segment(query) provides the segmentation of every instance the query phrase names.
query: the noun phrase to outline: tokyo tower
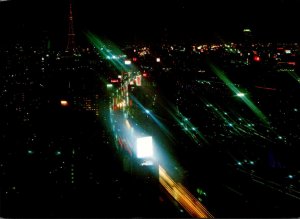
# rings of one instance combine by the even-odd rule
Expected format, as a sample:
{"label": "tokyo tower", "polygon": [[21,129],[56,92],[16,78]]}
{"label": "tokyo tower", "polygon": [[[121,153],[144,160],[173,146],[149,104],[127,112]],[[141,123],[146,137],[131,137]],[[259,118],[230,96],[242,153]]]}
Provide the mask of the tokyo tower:
{"label": "tokyo tower", "polygon": [[72,1],[70,0],[69,4],[69,8],[68,25],[68,38],[66,52],[74,54],[78,53],[77,48],[75,42],[75,36],[73,20],[72,5]]}

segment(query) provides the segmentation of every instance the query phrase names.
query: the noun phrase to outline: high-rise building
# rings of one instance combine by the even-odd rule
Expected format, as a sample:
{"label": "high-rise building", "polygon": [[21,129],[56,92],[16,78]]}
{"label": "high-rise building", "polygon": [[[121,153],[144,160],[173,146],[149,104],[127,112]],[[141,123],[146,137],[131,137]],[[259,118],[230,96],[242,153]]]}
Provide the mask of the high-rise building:
{"label": "high-rise building", "polygon": [[254,38],[252,30],[248,28],[244,28],[246,29],[243,29],[244,43],[247,45],[251,45],[253,42]]}
{"label": "high-rise building", "polygon": [[78,50],[75,41],[75,35],[73,18],[72,5],[72,1],[70,0],[69,4],[69,8],[68,25],[68,37],[67,46],[65,52],[70,53],[68,54],[74,55],[78,54]]}
{"label": "high-rise building", "polygon": [[75,96],[73,97],[73,101],[74,107],[78,109],[78,111],[83,111],[96,113],[95,114],[98,118],[99,114],[99,94],[89,94],[91,95],[81,96]]}

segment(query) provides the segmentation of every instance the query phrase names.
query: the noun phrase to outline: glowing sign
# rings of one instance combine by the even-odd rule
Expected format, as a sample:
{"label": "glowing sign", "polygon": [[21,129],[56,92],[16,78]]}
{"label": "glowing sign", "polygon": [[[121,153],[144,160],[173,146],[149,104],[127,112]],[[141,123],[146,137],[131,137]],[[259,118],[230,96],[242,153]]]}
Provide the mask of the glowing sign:
{"label": "glowing sign", "polygon": [[62,106],[68,106],[68,102],[69,101],[63,100],[60,101],[61,105]]}
{"label": "glowing sign", "polygon": [[237,96],[240,97],[244,97],[246,95],[243,93],[237,93]]}
{"label": "glowing sign", "polygon": [[291,50],[287,50],[289,49],[285,50],[286,55],[287,54],[291,54]]}
{"label": "glowing sign", "polygon": [[296,62],[286,62],[290,65],[296,65]]}
{"label": "glowing sign", "polygon": [[130,65],[131,63],[131,61],[129,60],[125,60],[125,65]]}
{"label": "glowing sign", "polygon": [[143,137],[137,138],[137,158],[149,158],[153,156],[153,149],[152,140],[152,136],[146,136],[148,137]]}

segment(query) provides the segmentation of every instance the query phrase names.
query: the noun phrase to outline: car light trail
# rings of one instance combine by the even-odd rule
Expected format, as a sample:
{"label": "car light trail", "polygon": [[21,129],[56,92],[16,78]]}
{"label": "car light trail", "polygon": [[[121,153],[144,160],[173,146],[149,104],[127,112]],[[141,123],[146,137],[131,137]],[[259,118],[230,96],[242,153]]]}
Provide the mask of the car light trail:
{"label": "car light trail", "polygon": [[159,166],[159,181],[161,184],[176,201],[193,217],[200,218],[214,218],[200,202],[183,186],[180,184],[175,182],[167,173],[163,167]]}
{"label": "car light trail", "polygon": [[274,91],[277,89],[275,88],[266,87],[260,86],[254,86],[257,88],[266,90],[270,90]]}

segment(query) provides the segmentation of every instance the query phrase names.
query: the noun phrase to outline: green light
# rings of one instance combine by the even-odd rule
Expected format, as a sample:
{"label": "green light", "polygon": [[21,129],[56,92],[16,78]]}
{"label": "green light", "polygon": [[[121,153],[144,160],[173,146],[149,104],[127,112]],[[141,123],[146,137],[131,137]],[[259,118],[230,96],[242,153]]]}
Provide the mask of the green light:
{"label": "green light", "polygon": [[261,110],[260,111],[256,105],[255,107],[255,104],[241,92],[240,91],[227,77],[224,72],[212,64],[210,64],[210,66],[215,74],[222,80],[231,91],[241,98],[244,102],[255,114],[265,125],[269,125],[269,122],[266,117]]}
{"label": "green light", "polygon": [[[188,118],[183,115],[177,108],[177,115],[172,113],[171,114],[177,122],[183,126],[184,126],[184,130],[186,131],[187,135],[197,143],[199,143],[199,138],[203,140],[205,143],[209,143],[207,141],[201,132],[195,128],[195,126],[190,122]],[[183,119],[184,123],[182,121]],[[194,131],[193,133],[191,132]]]}
{"label": "green light", "polygon": [[121,72],[137,71],[137,68],[133,65],[128,66],[124,63],[125,62],[116,58],[119,57],[126,57],[120,49],[115,45],[111,42],[108,41],[106,42],[102,40],[94,34],[90,32],[86,32],[86,36],[93,46],[98,50],[99,54],[103,59],[108,60],[112,63],[113,66]]}
{"label": "green light", "polygon": [[107,88],[112,88],[114,86],[111,84],[107,84]]}
{"label": "green light", "polygon": [[27,152],[28,154],[32,154],[35,153],[31,150],[28,150]]}
{"label": "green light", "polygon": [[198,188],[197,189],[197,193],[200,194],[200,195],[204,193],[204,191],[202,189]]}
{"label": "green light", "polygon": [[244,97],[246,95],[243,93],[237,93],[237,96],[240,97]]}
{"label": "green light", "polygon": [[288,74],[299,83],[300,83],[299,77],[300,78],[295,71],[296,70],[290,70],[292,71],[288,71]]}
{"label": "green light", "polygon": [[60,151],[56,151],[55,155],[58,155],[56,156],[61,155],[61,152]]}
{"label": "green light", "polygon": [[[197,188],[197,193],[201,196],[204,195],[202,196],[207,196],[206,192],[199,188]],[[202,199],[200,197],[198,198]]]}

